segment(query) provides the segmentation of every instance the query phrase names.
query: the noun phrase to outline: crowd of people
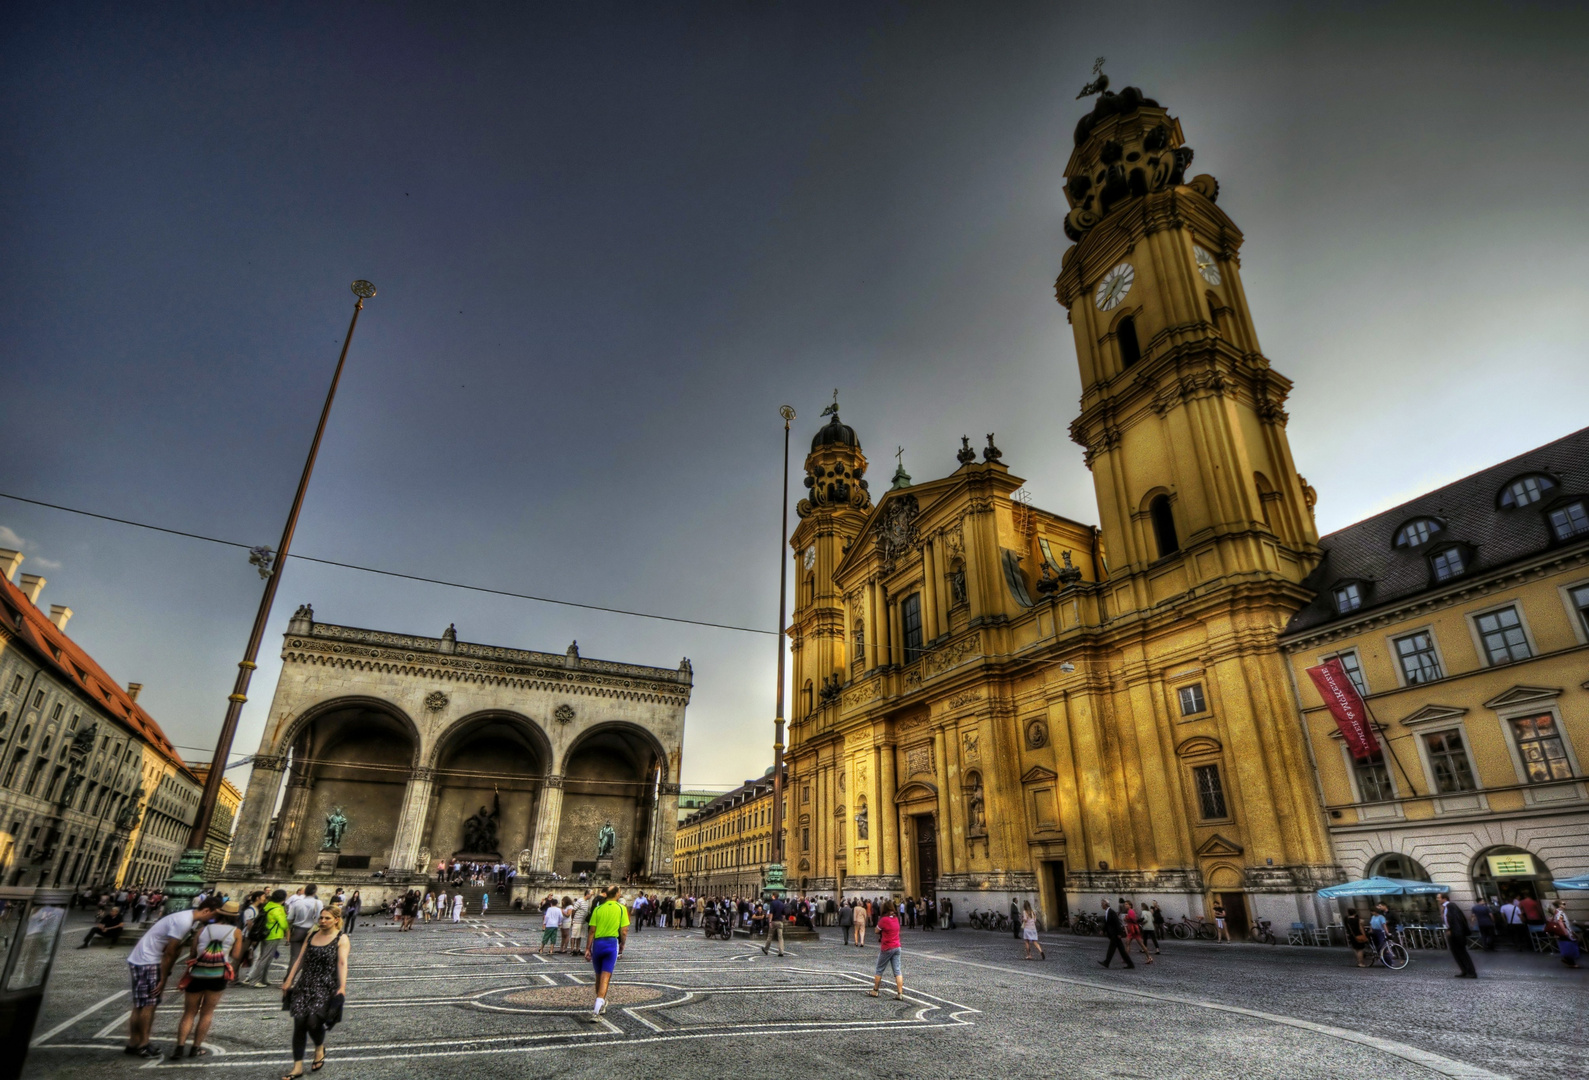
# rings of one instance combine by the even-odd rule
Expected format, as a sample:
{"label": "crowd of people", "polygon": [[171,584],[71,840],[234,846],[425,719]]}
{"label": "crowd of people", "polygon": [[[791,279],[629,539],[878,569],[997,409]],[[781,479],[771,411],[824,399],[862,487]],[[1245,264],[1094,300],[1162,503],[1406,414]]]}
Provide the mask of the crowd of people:
{"label": "crowd of people", "polygon": [[[1440,899],[1440,923],[1445,930],[1447,945],[1458,967],[1457,978],[1477,978],[1477,972],[1469,954],[1470,942],[1477,936],[1479,950],[1493,953],[1504,943],[1521,952],[1535,952],[1535,940],[1542,935],[1554,940],[1560,962],[1571,968],[1578,968],[1581,951],[1576,929],[1561,898],[1547,907],[1534,897],[1527,895],[1502,901],[1499,897],[1480,898],[1467,913],[1445,894]],[[1384,949],[1387,941],[1399,935],[1400,915],[1382,901],[1373,906],[1366,918],[1354,908],[1347,908],[1342,923],[1359,967],[1372,967],[1371,957]]]}

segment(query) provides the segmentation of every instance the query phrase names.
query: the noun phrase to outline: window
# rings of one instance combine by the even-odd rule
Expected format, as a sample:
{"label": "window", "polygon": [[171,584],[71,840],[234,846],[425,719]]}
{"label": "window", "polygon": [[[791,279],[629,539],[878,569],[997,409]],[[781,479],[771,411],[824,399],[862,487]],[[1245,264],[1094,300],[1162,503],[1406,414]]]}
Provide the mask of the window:
{"label": "window", "polygon": [[1182,716],[1189,716],[1206,711],[1206,705],[1203,691],[1200,683],[1178,689],[1178,695]]}
{"label": "window", "polygon": [[1573,605],[1584,625],[1585,630],[1589,633],[1589,584],[1571,590],[1570,594]]}
{"label": "window", "polygon": [[1211,764],[1193,768],[1196,783],[1201,815],[1204,820],[1218,820],[1228,816],[1218,765]]}
{"label": "window", "polygon": [[1434,778],[1436,790],[1443,794],[1476,790],[1477,787],[1459,730],[1424,735],[1424,740]]}
{"label": "window", "polygon": [[20,673],[14,676],[10,689],[10,693],[14,695],[20,693],[24,682],[24,678]]}
{"label": "window", "polygon": [[900,606],[902,629],[904,641],[904,659],[907,664],[916,661],[923,653],[923,634],[921,608],[921,597],[919,593],[913,593],[903,599]]}
{"label": "window", "polygon": [[59,720],[62,714],[64,708],[63,703],[57,702],[51,712],[51,721]]}
{"label": "window", "polygon": [[1168,496],[1160,495],[1151,500],[1149,511],[1160,559],[1178,552],[1179,547],[1174,520]]}
{"label": "window", "polygon": [[1374,803],[1390,801],[1396,797],[1389,772],[1382,752],[1378,752],[1371,758],[1362,760],[1354,759],[1353,764],[1360,800],[1366,803]]}
{"label": "window", "polygon": [[1446,581],[1459,575],[1464,571],[1464,562],[1460,549],[1452,547],[1432,555],[1431,563],[1435,577],[1440,581]]}
{"label": "window", "polygon": [[36,691],[32,706],[35,710],[41,707],[46,693],[41,689],[41,690]]}
{"label": "window", "polygon": [[1116,332],[1123,368],[1129,368],[1141,359],[1141,352],[1133,318],[1127,317],[1120,322]]}
{"label": "window", "polygon": [[74,731],[77,729],[80,719],[80,715],[74,714],[71,718],[68,725],[68,731]]}
{"label": "window", "polygon": [[810,831],[808,827],[801,828],[801,847],[802,851],[809,851],[810,847]]}
{"label": "window", "polygon": [[808,715],[814,711],[814,701],[813,686],[810,680],[807,680],[802,689],[803,707],[803,711],[802,715]]}
{"label": "window", "polygon": [[1543,714],[1536,716],[1510,720],[1529,783],[1538,783],[1570,778],[1573,772],[1554,715]]}
{"label": "window", "polygon": [[20,766],[26,755],[26,750],[20,748],[16,752],[8,768],[3,781],[3,786],[10,788]]}
{"label": "window", "polygon": [[1362,593],[1358,583],[1352,582],[1339,587],[1334,590],[1335,605],[1338,612],[1343,614],[1359,609],[1362,604]]}
{"label": "window", "polygon": [[[1354,649],[1337,654],[1334,658],[1339,660],[1346,673],[1360,694],[1366,697],[1368,693],[1366,678],[1361,668],[1359,653]],[[1327,657],[1323,659],[1332,659]]]}
{"label": "window", "polygon": [[1399,547],[1416,548],[1428,542],[1434,535],[1442,530],[1440,523],[1430,518],[1420,518],[1407,523],[1399,529],[1394,542]]}
{"label": "window", "polygon": [[1494,665],[1528,659],[1532,654],[1515,607],[1509,607],[1478,616],[1476,622],[1489,664]]}
{"label": "window", "polygon": [[1443,677],[1443,673],[1432,636],[1429,632],[1421,631],[1395,640],[1395,644],[1405,680],[1409,684],[1426,683]]}
{"label": "window", "polygon": [[1555,481],[1545,475],[1532,475],[1515,480],[1504,489],[1500,498],[1500,505],[1504,508],[1517,508],[1527,506],[1539,501],[1557,486]]}
{"label": "window", "polygon": [[1580,500],[1550,512],[1548,516],[1553,532],[1558,540],[1567,540],[1575,536],[1589,534],[1589,509],[1584,501]]}

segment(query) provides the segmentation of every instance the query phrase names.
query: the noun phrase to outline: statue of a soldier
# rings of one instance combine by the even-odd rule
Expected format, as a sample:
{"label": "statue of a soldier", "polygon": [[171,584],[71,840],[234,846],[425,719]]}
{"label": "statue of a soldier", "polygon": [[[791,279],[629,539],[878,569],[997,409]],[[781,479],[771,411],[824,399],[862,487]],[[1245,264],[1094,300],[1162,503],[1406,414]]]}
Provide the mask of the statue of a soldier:
{"label": "statue of a soldier", "polygon": [[329,851],[339,850],[348,822],[341,806],[335,806],[326,817],[324,836],[321,850]]}
{"label": "statue of a soldier", "polygon": [[612,855],[616,844],[616,832],[611,822],[605,822],[598,832],[597,843],[597,857],[600,858]]}

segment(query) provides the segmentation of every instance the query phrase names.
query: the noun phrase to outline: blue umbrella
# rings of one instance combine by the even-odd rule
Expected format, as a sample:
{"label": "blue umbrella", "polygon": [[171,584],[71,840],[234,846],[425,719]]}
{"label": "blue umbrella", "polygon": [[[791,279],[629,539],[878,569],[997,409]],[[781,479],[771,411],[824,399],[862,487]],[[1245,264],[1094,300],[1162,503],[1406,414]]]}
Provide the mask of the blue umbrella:
{"label": "blue umbrella", "polygon": [[1557,889],[1576,890],[1589,890],[1589,874],[1554,880],[1553,884]]}
{"label": "blue umbrella", "polygon": [[1318,891],[1319,896],[1330,899],[1373,896],[1424,895],[1449,893],[1449,886],[1428,882],[1399,879],[1378,876],[1329,887]]}

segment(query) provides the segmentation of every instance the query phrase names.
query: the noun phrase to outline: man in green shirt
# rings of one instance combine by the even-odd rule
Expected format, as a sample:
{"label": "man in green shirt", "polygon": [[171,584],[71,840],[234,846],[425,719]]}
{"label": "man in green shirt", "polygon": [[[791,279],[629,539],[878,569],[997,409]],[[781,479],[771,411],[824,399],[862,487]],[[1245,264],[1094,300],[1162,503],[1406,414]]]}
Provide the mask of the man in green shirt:
{"label": "man in green shirt", "polygon": [[595,974],[595,994],[593,1010],[586,1018],[587,1022],[595,1023],[605,1009],[607,991],[616,962],[625,947],[630,920],[628,911],[619,900],[620,886],[613,885],[606,889],[601,903],[592,910],[588,919],[588,942],[585,959],[592,962]]}
{"label": "man in green shirt", "polygon": [[270,967],[289,932],[289,923],[284,903],[286,899],[285,890],[277,889],[270,895],[256,919],[264,928],[264,937],[258,940],[256,959],[246,978],[239,981],[238,985],[263,989],[268,981]]}

